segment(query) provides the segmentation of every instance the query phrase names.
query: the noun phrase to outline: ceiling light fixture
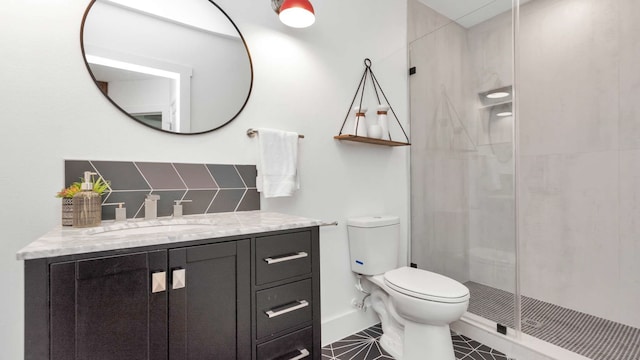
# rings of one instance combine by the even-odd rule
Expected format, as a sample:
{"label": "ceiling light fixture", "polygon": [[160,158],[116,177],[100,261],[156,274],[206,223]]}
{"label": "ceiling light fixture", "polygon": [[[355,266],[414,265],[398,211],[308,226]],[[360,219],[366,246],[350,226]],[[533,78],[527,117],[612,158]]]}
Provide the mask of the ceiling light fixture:
{"label": "ceiling light fixture", "polygon": [[513,115],[511,111],[504,111],[506,112],[501,112],[496,114],[497,117],[505,117]]}
{"label": "ceiling light fixture", "polygon": [[281,22],[288,26],[296,28],[303,28],[311,26],[315,21],[315,15],[313,7],[309,0],[272,0],[272,7],[279,15]]}

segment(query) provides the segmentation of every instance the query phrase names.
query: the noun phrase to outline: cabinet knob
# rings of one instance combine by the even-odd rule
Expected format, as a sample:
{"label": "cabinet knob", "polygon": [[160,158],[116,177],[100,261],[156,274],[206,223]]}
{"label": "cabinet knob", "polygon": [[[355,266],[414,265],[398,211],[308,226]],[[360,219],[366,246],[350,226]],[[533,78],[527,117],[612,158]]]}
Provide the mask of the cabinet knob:
{"label": "cabinet knob", "polygon": [[186,285],[186,269],[176,269],[172,271],[172,289],[174,290],[184,288]]}
{"label": "cabinet knob", "polygon": [[162,292],[166,290],[166,272],[162,271],[164,272],[160,272],[152,273],[152,293],[157,293]]}

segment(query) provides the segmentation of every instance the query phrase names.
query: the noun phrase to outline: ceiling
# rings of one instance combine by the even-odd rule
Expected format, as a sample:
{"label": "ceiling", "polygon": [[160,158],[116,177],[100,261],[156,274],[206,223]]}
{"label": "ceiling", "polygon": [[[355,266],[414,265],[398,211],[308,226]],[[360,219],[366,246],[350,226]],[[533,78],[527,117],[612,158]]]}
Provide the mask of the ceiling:
{"label": "ceiling", "polygon": [[[455,21],[462,26],[468,28],[492,18],[501,13],[511,10],[512,6],[512,0],[418,0],[422,3],[428,6],[439,13]],[[520,0],[520,5],[527,2],[530,0]]]}

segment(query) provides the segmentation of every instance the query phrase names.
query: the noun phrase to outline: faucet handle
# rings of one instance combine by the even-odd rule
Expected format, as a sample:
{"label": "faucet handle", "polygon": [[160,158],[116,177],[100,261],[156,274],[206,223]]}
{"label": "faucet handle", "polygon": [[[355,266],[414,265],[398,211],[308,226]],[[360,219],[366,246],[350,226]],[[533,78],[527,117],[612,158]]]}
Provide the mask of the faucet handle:
{"label": "faucet handle", "polygon": [[183,214],[182,203],[185,203],[192,202],[192,200],[174,200],[175,205],[173,207],[173,217],[181,217]]}

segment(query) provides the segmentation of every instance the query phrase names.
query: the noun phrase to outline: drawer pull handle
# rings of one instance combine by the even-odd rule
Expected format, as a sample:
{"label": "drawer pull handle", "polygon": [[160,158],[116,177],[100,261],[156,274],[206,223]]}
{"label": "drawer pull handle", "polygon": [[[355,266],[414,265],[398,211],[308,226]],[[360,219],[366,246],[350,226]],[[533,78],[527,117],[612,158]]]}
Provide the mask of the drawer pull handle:
{"label": "drawer pull handle", "polygon": [[186,269],[174,269],[172,273],[172,289],[175,290],[183,288],[186,286]]}
{"label": "drawer pull handle", "polygon": [[166,272],[155,272],[157,273],[152,273],[152,293],[157,293],[162,292],[166,290]]}
{"label": "drawer pull handle", "polygon": [[290,304],[284,305],[288,307],[282,309],[276,310],[272,309],[265,312],[268,318],[273,318],[293,311],[307,307],[310,304],[305,300],[299,300],[291,303],[295,305],[289,306],[288,305]]}
{"label": "drawer pull handle", "polygon": [[264,259],[264,260],[268,265],[292,260],[303,258],[308,256],[309,255],[305,252],[297,252],[299,253],[291,254],[287,254],[283,256],[277,257],[269,257]]}
{"label": "drawer pull handle", "polygon": [[302,350],[298,350],[299,354],[287,360],[297,360],[305,358],[309,356],[310,354],[308,350],[306,349],[300,349]]}

